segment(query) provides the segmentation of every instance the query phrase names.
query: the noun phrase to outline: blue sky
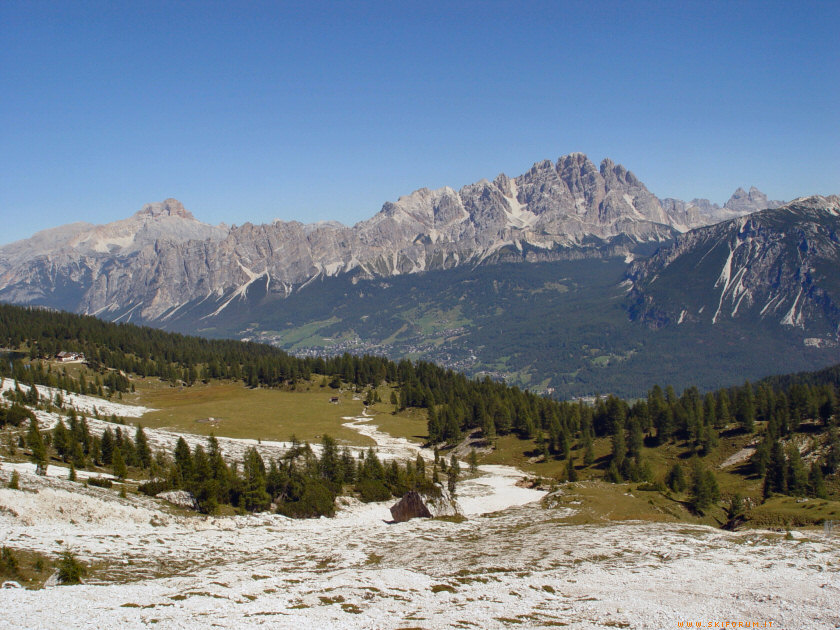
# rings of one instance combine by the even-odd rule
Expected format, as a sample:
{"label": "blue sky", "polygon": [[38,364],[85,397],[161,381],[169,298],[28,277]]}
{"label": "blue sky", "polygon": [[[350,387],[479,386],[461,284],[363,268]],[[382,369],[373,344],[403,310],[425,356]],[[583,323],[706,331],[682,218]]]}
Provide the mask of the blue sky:
{"label": "blue sky", "polygon": [[521,174],[537,161],[581,150],[597,163],[606,156],[629,167],[658,196],[707,197],[722,204],[737,186],[757,185],[774,199],[840,191],[840,2],[597,2],[39,2],[3,0],[0,13],[0,244],[25,237],[40,229],[74,221],[102,223],[126,217],[148,202],[176,196],[202,221],[230,223],[335,219],[350,224],[373,215],[383,203],[421,187],[459,186],[500,173]]}

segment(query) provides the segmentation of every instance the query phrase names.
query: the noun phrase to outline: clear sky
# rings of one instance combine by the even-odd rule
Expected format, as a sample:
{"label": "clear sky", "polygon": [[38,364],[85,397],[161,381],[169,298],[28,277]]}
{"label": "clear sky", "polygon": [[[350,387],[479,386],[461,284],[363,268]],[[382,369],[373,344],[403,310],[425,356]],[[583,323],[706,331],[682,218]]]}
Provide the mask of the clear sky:
{"label": "clear sky", "polygon": [[38,230],[73,221],[102,223],[127,217],[148,202],[177,197],[202,221],[231,223],[334,219],[350,224],[375,214],[383,203],[422,187],[461,186],[503,172],[517,176],[537,161],[581,150],[597,163],[607,156],[631,169],[656,195],[725,201],[736,187],[755,185],[775,199],[840,192],[840,2],[440,2],[50,2],[2,0],[0,14],[0,244],[25,237]]}

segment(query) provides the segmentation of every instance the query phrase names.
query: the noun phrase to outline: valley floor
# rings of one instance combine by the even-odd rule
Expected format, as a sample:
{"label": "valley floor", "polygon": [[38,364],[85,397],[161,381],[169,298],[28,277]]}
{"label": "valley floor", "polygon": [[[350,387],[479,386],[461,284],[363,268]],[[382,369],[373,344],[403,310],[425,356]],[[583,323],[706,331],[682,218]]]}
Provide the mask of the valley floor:
{"label": "valley floor", "polygon": [[[669,523],[629,522],[576,525],[569,522],[576,509],[572,501],[542,502],[543,492],[516,486],[520,472],[501,466],[480,467],[481,475],[459,485],[459,498],[469,518],[462,522],[420,519],[398,524],[390,523],[389,503],[367,504],[345,498],[335,519],[295,520],[268,514],[237,517],[190,516],[137,494],[120,499],[114,491],[88,487],[57,477],[36,477],[19,463],[22,490],[5,489],[12,465],[5,461],[0,468],[0,544],[15,550],[30,550],[55,555],[68,548],[92,567],[86,585],[48,587],[41,590],[7,589],[0,598],[0,622],[8,628],[80,627],[131,628],[157,624],[161,627],[382,628],[488,628],[540,626],[662,628],[688,627],[686,623],[758,622],[761,627],[786,628],[840,628],[840,537],[819,531],[785,534],[756,531],[730,533],[704,526]],[[378,431],[368,418],[347,418],[348,425],[377,440],[382,458],[411,456],[418,447]],[[150,439],[164,441],[165,432],[149,431]]]}

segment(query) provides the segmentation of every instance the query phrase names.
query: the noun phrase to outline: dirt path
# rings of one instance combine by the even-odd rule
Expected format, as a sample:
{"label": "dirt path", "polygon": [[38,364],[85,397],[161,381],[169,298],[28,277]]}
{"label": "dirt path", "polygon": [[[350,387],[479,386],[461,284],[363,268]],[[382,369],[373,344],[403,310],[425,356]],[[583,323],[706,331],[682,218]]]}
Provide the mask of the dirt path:
{"label": "dirt path", "polygon": [[[479,476],[466,479],[459,483],[457,489],[457,499],[465,515],[473,515],[493,512],[538,501],[544,496],[545,492],[516,486],[516,482],[525,476],[523,472],[513,467],[496,465],[479,466]],[[353,429],[375,441],[379,455],[383,459],[397,459],[403,461],[416,458],[418,452],[427,461],[434,461],[433,449],[423,448],[405,438],[395,437],[379,430],[374,417],[364,413],[360,417],[345,417],[343,426]],[[461,462],[462,471],[467,471],[466,462]]]}

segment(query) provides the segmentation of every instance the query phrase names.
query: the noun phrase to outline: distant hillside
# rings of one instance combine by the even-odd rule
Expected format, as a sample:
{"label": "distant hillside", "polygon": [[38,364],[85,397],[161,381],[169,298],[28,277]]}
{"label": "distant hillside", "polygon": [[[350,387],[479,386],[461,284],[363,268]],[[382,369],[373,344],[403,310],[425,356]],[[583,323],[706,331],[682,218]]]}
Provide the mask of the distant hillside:
{"label": "distant hillside", "polygon": [[759,322],[770,322],[808,333],[805,344],[837,348],[840,326],[840,197],[816,197],[797,200],[777,209],[767,210],[684,234],[650,258],[633,264],[627,274],[633,283],[633,315],[655,326],[701,322],[714,325],[724,321],[735,321],[747,326]]}

